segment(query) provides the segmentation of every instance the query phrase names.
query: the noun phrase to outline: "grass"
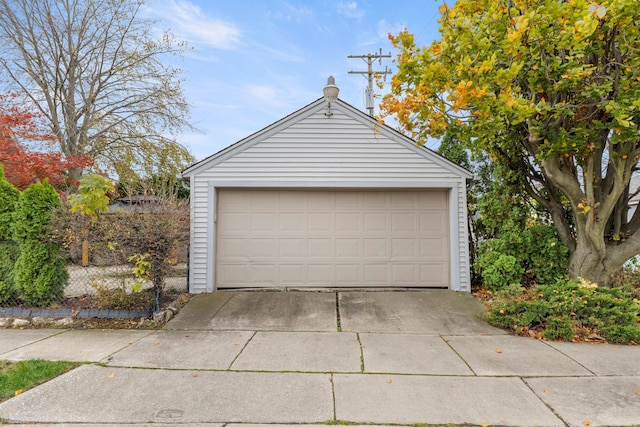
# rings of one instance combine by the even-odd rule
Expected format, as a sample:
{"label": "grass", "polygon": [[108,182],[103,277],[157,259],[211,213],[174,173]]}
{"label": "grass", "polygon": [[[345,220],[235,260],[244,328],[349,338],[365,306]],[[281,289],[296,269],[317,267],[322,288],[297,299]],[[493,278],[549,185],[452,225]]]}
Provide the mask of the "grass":
{"label": "grass", "polygon": [[80,363],[72,362],[68,362],[37,360],[32,360],[22,361],[14,363],[0,360],[0,402],[8,399],[24,391],[39,385],[72,369],[80,365]]}

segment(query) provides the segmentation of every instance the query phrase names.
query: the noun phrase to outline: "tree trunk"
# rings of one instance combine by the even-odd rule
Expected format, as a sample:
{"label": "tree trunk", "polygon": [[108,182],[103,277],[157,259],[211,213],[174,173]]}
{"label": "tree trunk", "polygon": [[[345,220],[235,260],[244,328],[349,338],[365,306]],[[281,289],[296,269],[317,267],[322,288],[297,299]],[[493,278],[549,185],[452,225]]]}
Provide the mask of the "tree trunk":
{"label": "tree trunk", "polygon": [[68,172],[68,176],[73,180],[77,181],[81,181],[80,180],[83,174],[84,170],[83,168],[73,168],[75,169],[70,169]]}
{"label": "tree trunk", "polygon": [[612,262],[607,258],[607,254],[600,255],[594,248],[579,243],[576,250],[572,252],[569,258],[569,277],[573,279],[582,278],[599,285],[607,287],[611,285],[614,274],[621,269],[620,263]]}

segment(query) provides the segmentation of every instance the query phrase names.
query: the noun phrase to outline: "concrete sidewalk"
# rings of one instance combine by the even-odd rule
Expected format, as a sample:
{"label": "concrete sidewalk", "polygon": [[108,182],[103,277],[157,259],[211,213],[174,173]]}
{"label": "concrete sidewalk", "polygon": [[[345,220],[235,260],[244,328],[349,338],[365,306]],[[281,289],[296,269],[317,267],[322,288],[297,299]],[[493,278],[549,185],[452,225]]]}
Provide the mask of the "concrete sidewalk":
{"label": "concrete sidewalk", "polygon": [[439,292],[224,292],[196,296],[163,331],[35,330],[0,330],[0,359],[19,360],[35,358],[92,362],[0,404],[0,418],[16,423],[89,424],[126,425],[152,423],[159,425],[308,424],[345,422],[380,425],[441,424],[453,423],[533,426],[640,425],[640,347],[546,342],[508,335],[479,320],[475,314],[483,308],[469,294]]}

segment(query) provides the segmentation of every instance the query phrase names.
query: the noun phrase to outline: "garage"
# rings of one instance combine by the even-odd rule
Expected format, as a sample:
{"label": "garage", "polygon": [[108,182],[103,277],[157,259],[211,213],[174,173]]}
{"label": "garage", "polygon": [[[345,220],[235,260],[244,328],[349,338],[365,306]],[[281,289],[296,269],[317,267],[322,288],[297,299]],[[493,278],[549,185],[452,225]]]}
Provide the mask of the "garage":
{"label": "garage", "polygon": [[447,192],[440,190],[397,190],[387,191],[321,190],[219,189],[218,193],[217,214],[217,230],[216,281],[218,288],[272,287],[449,287],[449,245]]}
{"label": "garage", "polygon": [[191,293],[212,292],[218,289],[277,288],[442,288],[470,292],[466,184],[473,177],[469,172],[342,100],[322,97],[270,125],[187,168],[181,175],[191,191],[191,213],[189,261],[189,288]]}

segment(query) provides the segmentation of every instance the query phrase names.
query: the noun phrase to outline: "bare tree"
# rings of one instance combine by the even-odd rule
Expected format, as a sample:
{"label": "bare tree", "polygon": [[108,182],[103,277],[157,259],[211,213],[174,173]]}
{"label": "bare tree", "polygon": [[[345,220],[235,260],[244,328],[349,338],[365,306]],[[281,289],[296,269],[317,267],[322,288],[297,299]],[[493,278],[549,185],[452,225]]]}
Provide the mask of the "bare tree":
{"label": "bare tree", "polygon": [[[176,141],[175,136],[180,129],[189,128],[189,107],[183,96],[181,70],[164,62],[168,56],[182,54],[187,47],[166,31],[156,38],[155,21],[140,16],[145,0],[0,0],[0,68],[10,82],[18,87],[44,116],[57,140],[57,149],[65,155],[88,155],[95,159],[98,167],[125,178],[133,175],[158,172],[158,168],[179,170],[193,158],[188,151]],[[74,170],[71,177],[78,179],[83,171]]]}

